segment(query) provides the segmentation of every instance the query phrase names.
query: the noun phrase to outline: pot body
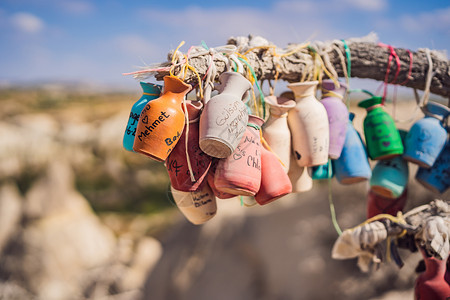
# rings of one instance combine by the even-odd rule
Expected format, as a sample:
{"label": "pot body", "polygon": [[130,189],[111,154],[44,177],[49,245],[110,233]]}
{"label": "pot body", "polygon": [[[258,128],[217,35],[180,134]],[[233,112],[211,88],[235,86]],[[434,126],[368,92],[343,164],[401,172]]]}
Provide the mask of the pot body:
{"label": "pot body", "polygon": [[347,126],[349,115],[348,109],[347,108],[343,101],[344,96],[347,90],[347,86],[343,83],[340,83],[340,87],[335,87],[334,82],[328,79],[322,81],[322,98],[320,102],[323,104],[327,112],[329,127],[329,158],[333,159],[337,159],[340,155],[345,142]]}
{"label": "pot body", "polygon": [[374,193],[383,196],[387,198],[395,199],[400,197],[406,187],[408,180],[409,172],[407,162],[399,156],[390,159],[382,160],[378,161],[376,165],[372,171],[372,176],[370,180],[370,186]]}
{"label": "pot body", "polygon": [[[200,113],[202,107],[202,103],[198,101],[192,101],[186,100],[186,105],[188,113],[189,121],[184,130],[178,142],[166,160],[165,164],[168,172],[172,187],[177,190],[188,192],[197,190],[205,179],[211,165],[212,158],[206,154],[200,149],[198,144],[199,140],[199,126],[198,122]],[[190,163],[190,168],[189,170],[188,158]],[[187,133],[189,137],[185,137]]]}
{"label": "pot body", "polygon": [[283,162],[283,168],[287,174],[290,164],[291,146],[291,135],[287,121],[288,111],[296,106],[296,102],[283,97],[267,96],[265,99],[270,106],[269,110],[270,114],[267,121],[264,124],[262,128],[263,136],[266,141],[269,145],[271,149],[278,157]]}
{"label": "pot body", "polygon": [[136,130],[138,123],[140,114],[148,102],[155,99],[159,97],[161,93],[161,86],[150,83],[140,82],[141,87],[143,90],[143,94],[139,100],[135,102],[131,109],[124,136],[123,141],[123,146],[126,150],[134,152],[133,147],[136,134]]}
{"label": "pot body", "polygon": [[214,183],[215,187],[220,191],[230,194],[246,196],[254,196],[259,190],[261,182],[261,153],[262,149],[260,138],[260,128],[264,122],[261,118],[254,116],[250,116],[247,128],[243,138],[232,154],[228,157],[219,161],[215,174]]}
{"label": "pot body", "polygon": [[341,154],[338,159],[333,161],[334,170],[338,181],[342,184],[352,184],[367,180],[371,177],[372,171],[367,156],[366,149],[360,135],[353,126],[352,121],[354,117],[353,112],[349,116],[350,121],[348,122],[347,127],[346,136]]}
{"label": "pot body", "polygon": [[191,86],[186,84],[178,78],[173,76],[165,76],[164,81],[165,85],[163,94],[158,98],[146,104],[141,113],[138,124],[133,148],[135,152],[141,153],[150,157],[158,161],[164,161],[176,145],[183,131],[185,124],[185,116],[181,106],[183,99],[190,90]]}
{"label": "pot body", "polygon": [[294,92],[296,104],[296,108],[289,110],[288,121],[292,136],[292,143],[294,154],[297,164],[301,167],[310,167],[325,164],[328,160],[329,138],[329,128],[327,112],[323,104],[318,101],[314,95],[318,82],[315,81],[290,84],[288,87]]}
{"label": "pot body", "polygon": [[297,164],[295,159],[294,154],[291,154],[290,159],[290,167],[288,172],[288,176],[291,182],[292,186],[292,193],[300,193],[308,191],[312,189],[313,185],[313,180],[308,170],[308,167],[301,167]]}
{"label": "pot body", "polygon": [[245,132],[248,119],[248,114],[247,109],[242,100],[243,94],[251,88],[251,84],[247,79],[237,72],[224,72],[219,77],[221,84],[218,89],[220,93],[209,100],[206,104],[200,119],[200,133],[199,144],[202,151],[213,157],[220,158],[225,158],[231,155],[241,140]]}
{"label": "pot body", "polygon": [[438,194],[443,193],[450,187],[450,144],[448,141],[444,148],[439,155],[432,167],[427,169],[419,167],[415,177],[421,184],[430,190]]}
{"label": "pot body", "polygon": [[177,206],[181,213],[185,216],[187,220],[193,224],[198,225],[202,224],[206,222],[216,215],[217,210],[217,206],[216,199],[211,189],[207,184],[203,184],[197,191],[193,192],[188,192],[178,191],[171,187],[171,192]]}
{"label": "pot body", "polygon": [[403,154],[404,149],[400,135],[391,116],[387,113],[386,113],[381,104],[381,97],[373,97],[360,102],[358,105],[367,109],[368,112],[364,120],[364,133],[369,157],[373,160],[377,160],[386,159]]}
{"label": "pot body", "polygon": [[444,299],[448,299],[450,296],[450,286],[445,280],[446,264],[446,260],[439,260],[433,257],[428,257],[425,253],[423,249],[420,249],[425,262],[425,271],[416,279],[415,286],[415,299],[439,300]]}
{"label": "pot body", "polygon": [[449,109],[446,107],[437,103],[428,103],[426,107],[426,113],[431,111],[432,115],[428,116],[416,122],[411,128],[406,136],[404,159],[416,164],[423,168],[429,168],[433,165],[446,143],[448,134],[442,124],[441,120],[447,117]]}
{"label": "pot body", "polygon": [[273,153],[262,147],[261,160],[261,184],[259,189],[255,196],[255,199],[258,204],[263,205],[267,204],[276,200],[292,192],[292,186],[289,178],[287,174],[278,159]]}
{"label": "pot body", "polygon": [[396,216],[398,211],[403,211],[407,201],[407,186],[399,198],[393,199],[379,195],[375,193],[370,189],[368,195],[367,208],[367,219],[379,214],[388,214]]}

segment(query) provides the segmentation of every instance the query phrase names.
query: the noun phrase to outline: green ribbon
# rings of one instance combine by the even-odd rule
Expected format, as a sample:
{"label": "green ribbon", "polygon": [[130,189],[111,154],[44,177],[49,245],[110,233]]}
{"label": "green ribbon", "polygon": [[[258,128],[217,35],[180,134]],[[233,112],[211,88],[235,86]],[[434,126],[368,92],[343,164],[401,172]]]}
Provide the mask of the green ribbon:
{"label": "green ribbon", "polygon": [[264,95],[258,83],[256,75],[253,69],[249,63],[244,59],[240,57],[238,57],[238,59],[247,65],[252,75],[255,79],[255,84],[260,94],[261,103],[263,107],[263,118],[265,119],[266,114],[265,103]]}

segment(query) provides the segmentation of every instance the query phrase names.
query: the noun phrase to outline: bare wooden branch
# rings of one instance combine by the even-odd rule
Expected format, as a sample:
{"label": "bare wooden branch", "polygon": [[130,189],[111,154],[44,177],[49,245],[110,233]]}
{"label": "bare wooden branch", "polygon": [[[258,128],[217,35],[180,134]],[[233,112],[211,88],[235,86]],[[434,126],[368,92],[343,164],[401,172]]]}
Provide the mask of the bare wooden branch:
{"label": "bare wooden branch", "polygon": [[[279,79],[291,82],[300,81],[310,69],[313,59],[312,52],[307,49],[301,49],[289,55],[282,57],[274,55],[274,47],[256,47],[244,55],[254,70],[258,80],[274,80],[277,73]],[[351,77],[366,78],[384,81],[390,53],[389,49],[371,42],[349,41],[348,45],[351,53]],[[416,52],[411,51],[413,59],[410,78],[408,78],[410,67],[410,58],[408,49],[396,48],[395,51],[402,63],[398,66],[395,59],[391,60],[388,80],[392,84],[398,69],[398,76],[395,84],[401,84],[408,87],[424,90],[429,67],[427,56],[425,49],[420,49]],[[436,51],[430,51],[433,64],[433,75],[430,89],[432,93],[446,97],[450,97],[450,62],[444,55]],[[312,45],[323,57],[328,54],[331,63],[335,69],[339,77],[344,77],[343,64],[336,49],[341,50],[341,57],[344,52],[343,44],[338,41],[327,43],[320,43]],[[208,54],[188,59],[189,63],[196,68],[202,77],[206,72],[209,64]],[[217,76],[226,70],[226,65],[224,61],[219,59],[214,59],[217,72]],[[197,81],[195,74],[189,71],[184,80],[193,83]],[[276,49],[276,53],[287,53],[297,45],[290,45],[287,49]],[[166,71],[157,73],[155,77],[160,80],[169,73]],[[231,38],[227,44],[237,44],[236,39]],[[174,69],[175,74],[180,71],[180,67]],[[238,46],[238,51],[243,52]]]}

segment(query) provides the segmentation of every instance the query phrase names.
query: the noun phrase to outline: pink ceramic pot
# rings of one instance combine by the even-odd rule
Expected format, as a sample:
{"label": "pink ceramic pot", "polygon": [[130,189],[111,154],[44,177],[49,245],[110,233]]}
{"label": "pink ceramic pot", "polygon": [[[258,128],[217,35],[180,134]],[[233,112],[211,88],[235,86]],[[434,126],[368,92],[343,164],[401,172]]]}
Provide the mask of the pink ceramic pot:
{"label": "pink ceramic pot", "polygon": [[219,191],[236,195],[253,196],[259,191],[261,180],[261,153],[262,149],[260,138],[260,128],[264,122],[261,118],[254,116],[249,116],[249,122],[245,134],[233,153],[227,158],[219,161],[215,175],[214,185]]}

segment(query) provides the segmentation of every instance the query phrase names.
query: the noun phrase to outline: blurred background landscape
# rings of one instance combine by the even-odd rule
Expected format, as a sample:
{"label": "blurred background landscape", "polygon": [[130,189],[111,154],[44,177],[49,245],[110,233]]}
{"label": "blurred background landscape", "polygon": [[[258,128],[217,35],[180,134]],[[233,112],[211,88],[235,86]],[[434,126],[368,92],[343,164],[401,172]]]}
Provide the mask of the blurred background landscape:
{"label": "blurred background landscape", "polygon": [[[167,53],[183,39],[188,46],[200,44],[202,39],[211,47],[223,45],[230,36],[254,34],[263,36],[280,47],[309,40],[343,39],[363,36],[374,30],[382,42],[414,50],[425,47],[446,51],[450,48],[450,7],[441,1],[393,1],[381,0],[259,1],[215,3],[203,1],[180,2],[53,0],[2,0],[0,4],[0,211],[0,299],[64,300],[69,299],[238,299],[411,299],[419,255],[401,252],[406,265],[400,270],[392,263],[382,265],[380,270],[367,274],[360,272],[354,260],[338,261],[331,260],[331,248],[337,236],[330,219],[327,181],[316,182],[312,191],[287,197],[264,207],[242,208],[238,199],[218,200],[218,214],[204,226],[190,225],[178,211],[168,195],[169,180],[163,165],[122,149],[122,139],[131,106],[142,95],[138,82],[121,74],[147,64],[165,61]],[[339,224],[344,230],[366,220],[367,183],[350,186],[341,186],[333,178],[331,188]],[[415,167],[410,165],[409,197],[406,210],[428,202],[437,197],[448,200],[450,194],[434,195],[414,181]],[[389,102],[386,109],[391,113],[395,110],[398,119],[421,118],[421,113],[415,114],[411,90],[399,88],[396,108]],[[380,84],[369,80],[351,79],[351,87],[375,90]],[[356,113],[355,123],[360,133],[365,112],[355,107],[358,98],[354,98],[350,110]],[[446,104],[447,99],[433,96],[431,100]],[[411,121],[397,124],[400,128],[409,129]],[[285,91],[282,83],[277,92]]]}

